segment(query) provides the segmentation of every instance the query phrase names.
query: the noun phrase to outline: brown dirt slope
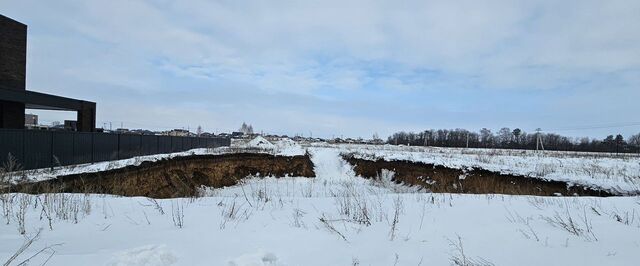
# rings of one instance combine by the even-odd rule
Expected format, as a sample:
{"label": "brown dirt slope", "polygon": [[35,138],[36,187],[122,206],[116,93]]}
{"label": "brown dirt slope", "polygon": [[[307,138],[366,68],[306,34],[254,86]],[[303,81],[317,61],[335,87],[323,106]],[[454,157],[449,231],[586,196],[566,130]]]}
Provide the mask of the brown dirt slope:
{"label": "brown dirt slope", "polygon": [[287,176],[296,176],[315,177],[313,170],[313,164],[308,155],[300,156],[275,156],[266,154],[248,153],[238,153],[234,154],[189,156],[150,162],[144,162],[137,166],[133,166],[101,172],[61,176],[54,179],[15,186],[12,190],[17,192],[32,193],[62,192],[73,193],[91,193],[112,194],[126,196],[143,196],[157,198],[189,197],[197,195],[197,188],[201,186],[214,187],[219,187],[235,185],[241,179],[251,175],[267,176],[272,175],[278,177]]}
{"label": "brown dirt slope", "polygon": [[383,169],[395,171],[394,182],[410,185],[419,185],[433,192],[440,193],[492,194],[531,195],[543,196],[564,195],[595,196],[615,196],[609,192],[581,186],[569,186],[566,182],[549,180],[531,177],[502,174],[481,169],[462,170],[449,168],[437,165],[406,161],[385,161],[381,159],[374,161],[354,158],[349,156],[344,156],[344,159],[354,166],[355,173],[366,178],[377,178]]}

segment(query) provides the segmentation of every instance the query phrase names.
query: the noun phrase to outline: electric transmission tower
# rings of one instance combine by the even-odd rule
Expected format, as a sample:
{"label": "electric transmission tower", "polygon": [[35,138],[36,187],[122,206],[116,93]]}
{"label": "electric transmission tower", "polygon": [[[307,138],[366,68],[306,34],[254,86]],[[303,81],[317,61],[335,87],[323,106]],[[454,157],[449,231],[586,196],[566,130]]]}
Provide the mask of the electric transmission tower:
{"label": "electric transmission tower", "polygon": [[544,148],[541,133],[542,129],[541,128],[537,128],[536,131],[536,151],[540,150],[544,150]]}

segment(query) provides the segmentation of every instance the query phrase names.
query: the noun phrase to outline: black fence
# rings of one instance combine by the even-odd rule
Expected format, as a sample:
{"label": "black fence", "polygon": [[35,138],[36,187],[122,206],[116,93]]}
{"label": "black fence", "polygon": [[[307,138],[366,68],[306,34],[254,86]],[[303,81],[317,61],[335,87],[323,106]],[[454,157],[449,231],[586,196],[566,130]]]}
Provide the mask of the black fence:
{"label": "black fence", "polygon": [[188,137],[120,134],[59,131],[51,131],[8,129],[0,129],[0,165],[9,161],[9,154],[15,158],[23,170],[43,168],[124,159],[140,156],[185,151],[197,148],[212,148],[230,145],[230,139],[221,137]]}

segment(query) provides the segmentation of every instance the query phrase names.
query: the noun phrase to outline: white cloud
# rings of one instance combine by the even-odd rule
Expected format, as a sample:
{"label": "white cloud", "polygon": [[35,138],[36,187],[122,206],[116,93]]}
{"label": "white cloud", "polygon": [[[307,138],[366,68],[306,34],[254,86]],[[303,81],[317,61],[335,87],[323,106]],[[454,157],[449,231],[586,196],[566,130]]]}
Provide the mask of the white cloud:
{"label": "white cloud", "polygon": [[[89,96],[107,106],[118,106],[104,101],[119,99],[112,91],[133,95],[146,95],[150,105],[162,105],[169,99],[183,99],[176,94],[192,90],[213,92],[210,98],[201,98],[182,106],[191,112],[201,112],[207,104],[239,106],[246,105],[243,101],[252,95],[265,98],[263,102],[252,102],[257,108],[241,111],[249,117],[264,107],[279,109],[272,112],[283,114],[293,107],[297,116],[287,116],[292,122],[286,127],[308,123],[309,119],[337,104],[339,112],[352,113],[341,97],[363,99],[353,104],[375,113],[369,116],[360,113],[344,120],[351,122],[334,127],[351,125],[353,133],[360,131],[352,120],[373,119],[378,106],[387,95],[391,113],[420,106],[411,100],[393,98],[413,92],[419,98],[429,98],[424,94],[437,93],[445,107],[434,112],[446,117],[459,106],[459,95],[483,95],[479,91],[523,91],[544,94],[573,95],[562,99],[571,109],[541,103],[547,114],[522,117],[538,123],[562,123],[590,110],[586,103],[616,104],[615,112],[634,113],[640,107],[615,93],[634,94],[640,81],[626,76],[640,71],[640,2],[636,1],[422,1],[256,1],[252,2],[195,0],[189,1],[43,1],[25,0],[1,4],[6,14],[30,24],[29,84],[37,89],[54,87],[82,97]],[[279,99],[295,100],[305,102],[304,108]],[[449,121],[435,120],[429,126],[448,125]],[[421,119],[415,119],[405,125],[423,126]],[[551,119],[560,109],[568,114]],[[483,121],[497,124],[515,119]],[[480,98],[483,104],[497,100]],[[495,110],[488,112],[515,112],[515,110]],[[620,116],[620,120],[629,120],[632,116]],[[82,87],[91,85],[91,92]],[[502,117],[495,113],[486,116]],[[329,116],[337,120],[341,115]]]}

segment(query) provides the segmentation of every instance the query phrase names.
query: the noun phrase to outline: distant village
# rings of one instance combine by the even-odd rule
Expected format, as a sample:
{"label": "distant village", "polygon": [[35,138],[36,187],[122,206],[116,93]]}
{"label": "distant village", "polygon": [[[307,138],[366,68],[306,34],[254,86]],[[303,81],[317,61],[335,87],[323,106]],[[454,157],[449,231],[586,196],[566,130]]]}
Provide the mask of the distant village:
{"label": "distant village", "polygon": [[[255,133],[251,125],[243,123],[238,131],[226,132],[215,134],[211,132],[204,132],[200,127],[196,128],[196,133],[186,129],[174,129],[162,131],[154,131],[146,129],[139,129],[117,128],[113,129],[99,128],[95,129],[98,132],[120,134],[143,135],[171,136],[190,137],[226,137],[238,140],[250,140],[260,136],[269,141],[276,141],[284,139],[291,139],[297,142],[305,142],[309,143],[316,142],[339,143],[360,144],[384,144],[385,142],[379,138],[368,139],[358,138],[341,138],[339,137],[326,139],[317,137],[308,137],[297,135],[293,136],[259,133]],[[73,120],[64,120],[64,122],[55,121],[48,125],[39,124],[38,115],[32,114],[25,114],[25,128],[36,130],[65,131],[77,131],[77,122]]]}

